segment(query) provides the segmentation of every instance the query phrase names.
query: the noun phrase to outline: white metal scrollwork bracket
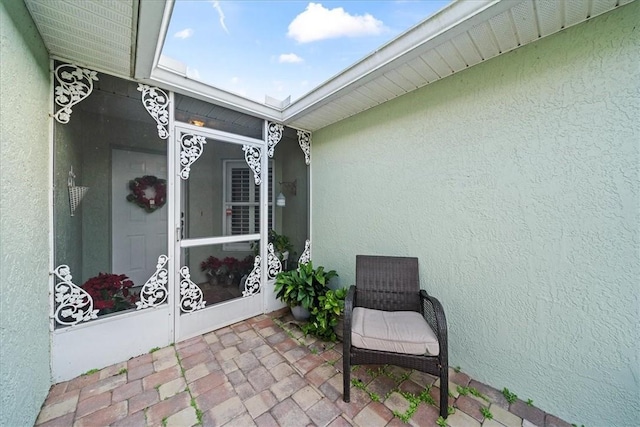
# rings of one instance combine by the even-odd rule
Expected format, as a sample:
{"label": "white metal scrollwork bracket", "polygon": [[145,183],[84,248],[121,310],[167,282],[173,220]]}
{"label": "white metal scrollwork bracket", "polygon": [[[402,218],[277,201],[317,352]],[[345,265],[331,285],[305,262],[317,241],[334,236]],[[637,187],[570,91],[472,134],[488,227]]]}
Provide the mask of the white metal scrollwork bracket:
{"label": "white metal scrollwork bracket", "polygon": [[305,242],[305,248],[298,261],[298,264],[306,264],[310,262],[311,258],[311,254],[310,252],[311,248],[311,244],[310,240],[307,239]]}
{"label": "white metal scrollwork bracket", "polygon": [[310,165],[310,153],[311,137],[311,133],[303,130],[298,130],[297,132],[299,145],[301,148],[305,156],[305,161],[306,165]]}
{"label": "white metal scrollwork bracket", "polygon": [[146,110],[157,123],[158,136],[162,139],[167,139],[169,136],[168,126],[169,128],[169,116],[168,107],[170,103],[170,98],[161,88],[153,87],[139,83],[137,90],[141,92],[141,96],[143,105]]}
{"label": "white metal scrollwork bracket", "polygon": [[185,133],[180,138],[181,149],[180,154],[180,163],[181,169],[179,175],[183,180],[188,180],[190,172],[190,166],[202,155],[204,144],[206,144],[206,138],[202,136]]}
{"label": "white metal scrollwork bracket", "polygon": [[168,282],[168,273],[165,266],[169,258],[165,255],[159,255],[155,273],[151,276],[143,286],[140,292],[140,301],[136,302],[137,310],[149,307],[154,307],[163,303],[167,300],[168,292],[167,286]]}
{"label": "white metal scrollwork bracket", "polygon": [[66,265],[60,265],[53,272],[60,281],[54,286],[55,301],[57,305],[54,315],[55,320],[62,325],[74,325],[80,322],[88,321],[92,319],[96,319],[99,310],[94,310],[92,297],[83,289],[72,283],[72,276],[70,273],[70,268]]}
{"label": "white metal scrollwork bracket", "polygon": [[256,185],[260,185],[262,180],[261,177],[261,151],[259,147],[248,145],[243,145],[243,150],[245,154],[245,160],[248,166],[250,167],[254,174],[254,181]]}
{"label": "white metal scrollwork bracket", "polygon": [[190,280],[190,271],[187,266],[183,266],[179,271],[182,278],[180,284],[180,307],[182,312],[189,313],[199,310],[205,307],[206,303],[203,299],[203,295],[201,290],[194,282]]}
{"label": "white metal scrollwork bracket", "polygon": [[97,72],[69,64],[61,64],[55,68],[54,73],[55,79],[58,83],[55,89],[55,96],[54,100],[57,105],[61,107],[53,116],[59,123],[66,124],[70,121],[70,116],[72,112],[72,107],[88,97],[91,93],[93,89],[93,81],[98,81]]}
{"label": "white metal scrollwork bracket", "polygon": [[257,294],[260,290],[261,259],[260,255],[256,255],[254,261],[254,268],[248,276],[245,282],[245,288],[242,293],[243,297],[251,296]]}
{"label": "white metal scrollwork bracket", "polygon": [[275,253],[273,242],[268,244],[267,269],[267,273],[268,279],[274,279],[282,270],[282,264],[281,262]]}
{"label": "white metal scrollwork bracket", "polygon": [[272,159],[274,155],[274,151],[275,147],[281,139],[283,134],[284,126],[278,123],[268,122],[268,136],[267,140],[268,148],[268,156]]}

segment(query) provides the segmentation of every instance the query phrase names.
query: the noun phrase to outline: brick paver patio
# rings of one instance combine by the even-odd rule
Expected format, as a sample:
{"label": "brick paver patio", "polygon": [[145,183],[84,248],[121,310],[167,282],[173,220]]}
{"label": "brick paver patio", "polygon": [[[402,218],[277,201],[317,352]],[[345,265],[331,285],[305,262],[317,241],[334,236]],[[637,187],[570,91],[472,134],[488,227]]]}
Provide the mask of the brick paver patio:
{"label": "brick paver patio", "polygon": [[[291,319],[280,312],[256,317],[129,360],[65,382],[53,385],[36,422],[37,427],[64,426],[261,426],[360,426],[367,427],[403,425],[436,426],[438,418],[438,383],[434,376],[391,366],[362,366],[355,369],[352,376],[358,382],[352,387],[350,404],[342,402],[342,344],[325,343],[303,335]],[[445,422],[451,427],[571,427],[571,425],[521,400],[509,403],[500,391],[474,380],[464,373],[450,370],[450,405],[454,411]]]}

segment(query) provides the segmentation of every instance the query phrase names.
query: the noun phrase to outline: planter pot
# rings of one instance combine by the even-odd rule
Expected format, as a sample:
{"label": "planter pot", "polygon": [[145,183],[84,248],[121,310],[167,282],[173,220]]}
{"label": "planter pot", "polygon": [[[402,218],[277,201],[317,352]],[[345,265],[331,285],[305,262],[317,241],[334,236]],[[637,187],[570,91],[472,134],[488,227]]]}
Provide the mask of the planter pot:
{"label": "planter pot", "polygon": [[208,280],[208,281],[211,286],[215,286],[218,285],[218,278],[217,276],[212,274],[209,272],[207,272]]}
{"label": "planter pot", "polygon": [[334,327],[334,331],[339,341],[343,341],[344,329],[344,316],[340,315],[338,319],[338,323]]}
{"label": "planter pot", "polygon": [[291,307],[291,311],[294,318],[299,321],[306,320],[310,317],[310,313],[307,309],[302,306],[293,306],[295,307]]}

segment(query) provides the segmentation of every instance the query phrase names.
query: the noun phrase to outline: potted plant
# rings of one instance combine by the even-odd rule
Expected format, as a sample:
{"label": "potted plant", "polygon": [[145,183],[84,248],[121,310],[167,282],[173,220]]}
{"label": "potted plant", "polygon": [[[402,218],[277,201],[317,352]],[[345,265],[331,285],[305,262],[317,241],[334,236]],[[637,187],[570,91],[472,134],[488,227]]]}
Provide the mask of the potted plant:
{"label": "potted plant", "polygon": [[294,248],[289,239],[286,235],[278,234],[275,230],[271,229],[269,231],[269,242],[274,244],[274,250],[281,261],[287,260],[290,252]]}
{"label": "potted plant", "polygon": [[249,255],[242,260],[239,260],[234,257],[226,257],[221,260],[215,256],[210,256],[200,264],[201,271],[205,272],[209,278],[209,283],[212,285],[222,284],[224,285],[239,284],[241,278],[249,273],[253,264],[253,256]]}
{"label": "potted plant", "polygon": [[[283,234],[279,234],[274,230],[270,228],[268,235],[268,242],[274,244],[274,250],[276,254],[281,261],[285,261],[288,259],[290,251],[293,249],[293,245],[291,244],[290,240],[287,236]],[[260,248],[259,241],[251,242],[251,248],[254,252],[254,256],[259,254]]]}
{"label": "potted plant", "polygon": [[318,297],[318,304],[311,308],[309,322],[303,328],[304,334],[312,334],[322,339],[330,341],[336,341],[336,339],[342,339],[343,333],[343,316],[345,300],[347,292],[347,288],[339,288],[335,290],[329,289],[323,294]]}
{"label": "potted plant", "polygon": [[99,273],[99,275],[88,279],[81,287],[92,297],[95,309],[99,309],[101,314],[106,314],[126,310],[134,307],[137,300],[138,296],[130,292],[130,288],[134,286],[133,282],[125,275],[121,275],[105,273]]}
{"label": "potted plant", "polygon": [[320,296],[324,295],[328,288],[328,284],[329,280],[337,275],[336,270],[325,271],[323,266],[313,269],[312,261],[306,264],[300,264],[297,269],[289,271],[280,272],[276,277],[275,286],[276,297],[289,306],[292,310],[294,317],[298,320],[304,320],[309,317],[309,310],[318,304]]}

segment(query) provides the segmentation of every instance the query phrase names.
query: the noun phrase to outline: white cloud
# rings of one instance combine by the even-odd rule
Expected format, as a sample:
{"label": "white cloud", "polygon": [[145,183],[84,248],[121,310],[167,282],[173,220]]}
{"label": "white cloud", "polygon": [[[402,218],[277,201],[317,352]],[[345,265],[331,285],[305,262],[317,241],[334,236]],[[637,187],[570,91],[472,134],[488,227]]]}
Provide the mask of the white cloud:
{"label": "white cloud", "polygon": [[303,62],[303,59],[297,55],[293,53],[289,53],[287,54],[281,54],[278,59],[279,63],[299,63]]}
{"label": "white cloud", "polygon": [[214,8],[217,12],[219,16],[219,20],[220,24],[226,33],[229,34],[229,32],[226,26],[225,21],[225,16],[219,1],[212,1],[212,4]]}
{"label": "white cloud", "polygon": [[324,7],[319,3],[309,3],[305,11],[295,17],[289,25],[287,36],[295,40],[300,43],[304,43],[332,38],[347,37],[355,37],[380,34],[384,29],[384,23],[369,14],[361,15],[351,15],[342,8],[328,9]]}
{"label": "white cloud", "polygon": [[176,32],[174,35],[175,38],[184,39],[186,39],[192,36],[194,32],[193,29],[189,28],[186,28],[186,29]]}
{"label": "white cloud", "polygon": [[236,76],[235,76],[231,78],[231,83],[234,84],[234,85],[239,83],[240,82],[240,78]]}

